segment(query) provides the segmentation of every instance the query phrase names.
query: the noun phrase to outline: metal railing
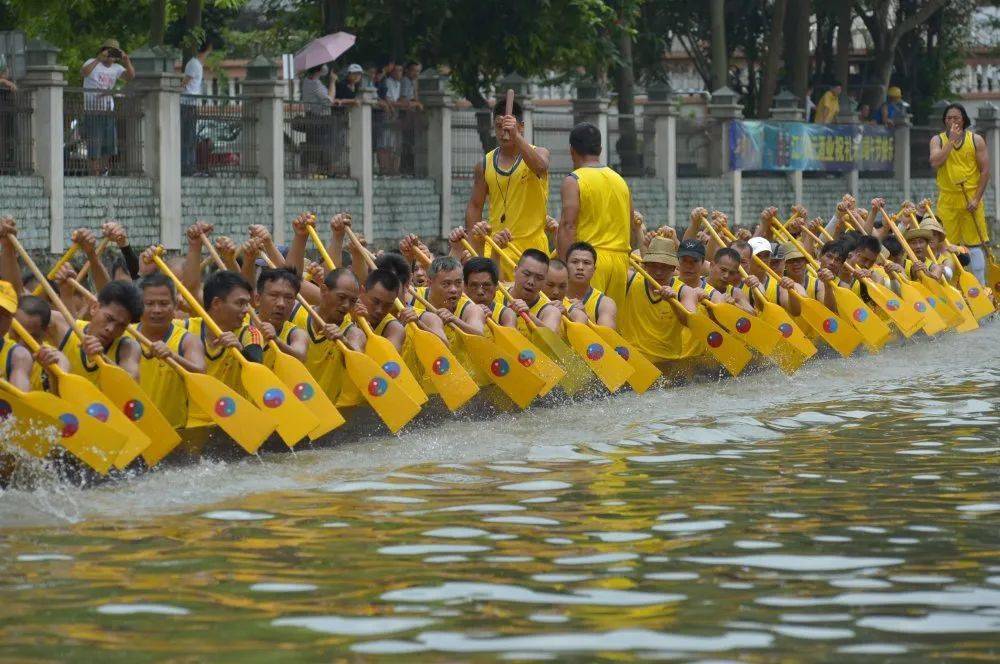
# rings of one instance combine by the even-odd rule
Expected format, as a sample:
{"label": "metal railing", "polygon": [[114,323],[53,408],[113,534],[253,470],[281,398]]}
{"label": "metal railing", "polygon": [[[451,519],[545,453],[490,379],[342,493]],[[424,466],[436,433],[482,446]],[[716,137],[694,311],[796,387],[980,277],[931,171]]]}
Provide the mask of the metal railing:
{"label": "metal railing", "polygon": [[257,171],[256,144],[256,114],[253,100],[247,98],[204,95],[181,95],[181,163],[183,175],[236,177],[255,175]]}
{"label": "metal railing", "polygon": [[25,175],[33,172],[32,153],[32,96],[29,92],[0,89],[0,175]]}
{"label": "metal railing", "polygon": [[427,165],[427,117],[422,111],[414,109],[386,108],[378,104],[373,110],[373,167],[375,175],[386,176],[426,177],[428,172]]}
{"label": "metal railing", "polygon": [[703,177],[708,174],[710,166],[709,161],[710,152],[713,148],[713,142],[711,120],[691,117],[678,117],[676,125],[676,153],[677,177]]}
{"label": "metal railing", "polygon": [[492,123],[492,112],[488,109],[463,109],[452,112],[451,132],[452,148],[452,173],[454,178],[472,178],[477,164],[482,162],[485,154],[496,146]]}
{"label": "metal railing", "polygon": [[64,93],[64,173],[68,176],[104,175],[117,176],[137,176],[143,173],[142,155],[143,145],[142,125],[143,111],[141,96],[125,92],[114,92],[65,88]]}
{"label": "metal railing", "polygon": [[547,148],[550,152],[549,165],[550,176],[564,176],[573,171],[573,166],[569,148],[569,135],[574,125],[574,118],[571,112],[545,112],[537,110],[532,114],[533,130],[533,143]]}
{"label": "metal railing", "polygon": [[[609,165],[622,175],[632,177],[655,175],[654,147],[655,143],[654,134],[655,126],[653,122],[646,124],[644,115],[620,115],[616,113],[608,115],[608,130],[607,147]],[[634,133],[630,139],[628,129],[629,124],[634,124]],[[626,145],[634,139],[634,147]]]}
{"label": "metal railing", "polygon": [[350,177],[350,113],[347,107],[332,107],[328,104],[320,105],[287,100],[284,105],[284,134],[285,172],[288,177],[305,178]]}

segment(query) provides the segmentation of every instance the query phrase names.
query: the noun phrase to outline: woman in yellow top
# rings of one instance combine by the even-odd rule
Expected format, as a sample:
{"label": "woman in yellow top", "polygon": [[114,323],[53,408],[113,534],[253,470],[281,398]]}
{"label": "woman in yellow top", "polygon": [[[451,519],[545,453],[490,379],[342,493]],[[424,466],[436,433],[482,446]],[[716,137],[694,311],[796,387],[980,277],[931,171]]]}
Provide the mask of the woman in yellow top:
{"label": "woman in yellow top", "polygon": [[815,123],[833,123],[839,112],[839,97],[843,90],[843,84],[838,82],[831,88],[824,93],[817,105],[814,120]]}
{"label": "woman in yellow top", "polygon": [[592,286],[608,295],[615,302],[624,302],[629,265],[629,253],[638,242],[634,236],[636,227],[632,224],[633,213],[629,188],[624,179],[609,167],[601,165],[602,137],[597,127],[589,123],[579,123],[570,132],[570,150],[575,170],[565,178],[561,188],[562,211],[557,236],[557,254],[565,260],[570,246],[575,242],[587,242],[597,251],[597,259]]}
{"label": "woman in yellow top", "polygon": [[[473,186],[466,212],[466,229],[471,235],[473,226],[482,220],[483,209],[488,197],[489,203],[489,222],[493,233],[509,229],[513,240],[521,250],[533,248],[549,254],[549,242],[545,231],[548,187],[549,150],[531,145],[524,137],[523,109],[516,101],[513,105],[512,115],[505,115],[504,103],[498,102],[493,108],[494,128],[499,147],[486,154],[482,163],[475,165]],[[502,279],[510,279],[510,270],[501,263]],[[487,247],[479,255],[491,256],[491,248]]]}
{"label": "woman in yellow top", "polygon": [[943,225],[949,240],[969,247],[970,269],[982,283],[986,283],[984,246],[989,240],[985,219],[985,210],[982,200],[989,179],[990,163],[985,138],[967,130],[972,122],[961,104],[951,104],[946,107],[942,119],[946,131],[932,137],[929,144],[931,165],[936,171],[936,179],[939,192],[936,215]]}

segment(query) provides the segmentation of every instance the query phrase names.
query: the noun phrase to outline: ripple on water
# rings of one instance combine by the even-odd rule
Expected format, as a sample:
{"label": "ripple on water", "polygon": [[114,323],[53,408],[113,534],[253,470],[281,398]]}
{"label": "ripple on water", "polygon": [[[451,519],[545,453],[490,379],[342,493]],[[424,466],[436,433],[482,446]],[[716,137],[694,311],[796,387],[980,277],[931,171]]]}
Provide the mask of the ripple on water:
{"label": "ripple on water", "polygon": [[556,558],[553,562],[562,565],[579,565],[602,564],[613,563],[637,559],[639,556],[633,553],[605,553],[585,556],[573,556]]}
{"label": "ripple on water", "polygon": [[615,606],[647,606],[682,601],[686,596],[678,594],[656,593],[598,588],[585,588],[577,589],[568,594],[537,591],[514,585],[465,582],[448,582],[435,586],[419,586],[389,591],[381,595],[382,600],[391,601],[425,603],[430,602],[468,602],[495,601],[536,604]]}
{"label": "ripple on water", "polygon": [[610,532],[591,532],[585,533],[589,536],[599,538],[602,542],[613,543],[622,543],[645,540],[653,537],[646,533],[636,532],[612,531]]}
{"label": "ripple on water", "polygon": [[33,562],[56,561],[65,561],[74,560],[73,556],[64,554],[54,553],[40,553],[38,554],[21,554],[16,557],[17,562]]}
{"label": "ripple on water", "polygon": [[202,514],[202,517],[215,520],[232,521],[251,521],[268,520],[274,518],[273,514],[240,510],[218,510]]}
{"label": "ripple on water", "polygon": [[501,485],[499,488],[506,491],[522,491],[527,492],[556,490],[570,488],[572,485],[566,482],[553,480],[537,480],[511,484]]}
{"label": "ripple on water", "polygon": [[523,516],[502,516],[500,517],[487,517],[481,520],[490,523],[502,523],[524,525],[534,525],[538,526],[555,525],[560,525],[560,521],[543,517]]}
{"label": "ripple on water", "polygon": [[754,540],[738,540],[733,544],[738,548],[751,550],[754,549],[764,549],[779,548],[783,546],[783,545],[777,542]]}
{"label": "ripple on water", "polygon": [[251,585],[249,589],[253,592],[284,593],[309,592],[317,590],[317,586],[313,584],[303,583],[262,582]]}
{"label": "ripple on water", "polygon": [[771,628],[778,634],[795,638],[811,640],[828,640],[852,638],[855,634],[852,630],[844,628],[835,628],[808,626],[798,626],[782,625]]}
{"label": "ripple on water", "polygon": [[714,652],[769,647],[773,642],[773,636],[762,632],[728,632],[715,637],[693,636],[637,629],[633,630],[618,630],[601,633],[558,633],[516,636],[490,637],[475,637],[456,632],[423,632],[413,641],[373,641],[352,645],[352,651],[370,654],[389,654],[431,651],[462,653],[489,652],[596,652],[659,651],[682,652]]}
{"label": "ripple on water", "polygon": [[470,538],[481,537],[491,535],[488,531],[476,528],[460,527],[447,527],[426,531],[422,533],[424,536],[444,538]]}
{"label": "ripple on water", "polygon": [[440,508],[436,511],[445,512],[461,512],[492,513],[519,511],[525,511],[527,508],[521,505],[511,504],[470,504],[466,505],[458,505]]}
{"label": "ripple on water", "polygon": [[722,529],[726,527],[730,522],[726,520],[702,520],[698,521],[679,521],[669,522],[652,526],[651,530],[662,532],[682,533],[697,532]]}
{"label": "ripple on water", "polygon": [[1000,503],[994,502],[983,502],[979,503],[972,503],[959,506],[956,509],[960,511],[967,512],[981,513],[986,512],[993,512],[1000,511]]}
{"label": "ripple on water", "polygon": [[354,617],[330,615],[323,616],[307,616],[280,618],[271,621],[272,626],[281,627],[299,627],[326,634],[363,636],[387,634],[411,630],[427,626],[437,621],[429,619],[419,618],[389,617]]}
{"label": "ripple on water", "polygon": [[859,620],[856,625],[881,631],[911,634],[991,633],[1000,632],[1000,616],[994,616],[966,613],[935,611],[919,617],[878,616],[869,616]]}
{"label": "ripple on water", "polygon": [[399,483],[375,481],[354,481],[350,482],[339,482],[325,487],[326,492],[341,493],[365,491],[399,491],[412,490],[417,491],[434,490],[440,488],[434,485],[422,483]]}
{"label": "ripple on water", "polygon": [[144,603],[123,603],[117,604],[113,603],[99,606],[96,610],[99,613],[107,615],[130,615],[147,614],[173,616],[178,616],[187,615],[191,612],[186,608],[162,604]]}
{"label": "ripple on water", "polygon": [[906,562],[901,558],[853,557],[829,555],[812,556],[808,555],[775,554],[758,554],[733,557],[692,557],[684,558],[685,561],[711,565],[736,565],[797,572],[833,571],[897,565]]}
{"label": "ripple on water", "polygon": [[397,545],[382,547],[378,549],[379,553],[387,555],[421,555],[445,553],[472,553],[490,550],[491,547],[480,545],[434,544],[421,544],[419,545]]}

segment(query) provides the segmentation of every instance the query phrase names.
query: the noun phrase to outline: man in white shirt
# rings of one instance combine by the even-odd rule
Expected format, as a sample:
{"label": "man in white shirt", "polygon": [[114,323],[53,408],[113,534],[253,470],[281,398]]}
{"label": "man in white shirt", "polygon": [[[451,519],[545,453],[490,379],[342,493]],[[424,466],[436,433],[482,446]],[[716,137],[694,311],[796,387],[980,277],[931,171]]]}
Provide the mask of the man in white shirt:
{"label": "man in white shirt", "polygon": [[184,68],[184,77],[182,81],[181,114],[182,136],[182,175],[188,175],[196,174],[197,116],[197,108],[198,100],[193,96],[202,94],[204,63],[213,50],[213,44],[206,40],[199,48],[195,56],[189,59]]}
{"label": "man in white shirt", "polygon": [[114,100],[112,93],[120,77],[127,81],[134,77],[135,72],[129,57],[121,48],[117,40],[109,39],[103,43],[96,58],[88,59],[81,69],[84,91],[84,111],[83,132],[86,139],[92,175],[107,174],[109,170],[111,157],[117,154],[116,133],[116,125],[114,115]]}

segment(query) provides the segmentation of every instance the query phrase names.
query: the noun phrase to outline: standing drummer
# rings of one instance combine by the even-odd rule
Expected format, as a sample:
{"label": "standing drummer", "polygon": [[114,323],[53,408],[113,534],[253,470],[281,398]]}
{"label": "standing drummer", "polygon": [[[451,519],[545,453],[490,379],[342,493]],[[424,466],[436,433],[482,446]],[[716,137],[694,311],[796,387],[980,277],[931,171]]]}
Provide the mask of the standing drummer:
{"label": "standing drummer", "polygon": [[962,104],[953,103],[946,107],[942,119],[945,131],[930,139],[930,164],[935,169],[939,195],[937,203],[937,216],[943,225],[950,241],[969,247],[970,268],[981,283],[985,283],[985,245],[989,240],[985,217],[985,211],[982,199],[989,180],[990,164],[985,138],[968,130],[972,122]]}

